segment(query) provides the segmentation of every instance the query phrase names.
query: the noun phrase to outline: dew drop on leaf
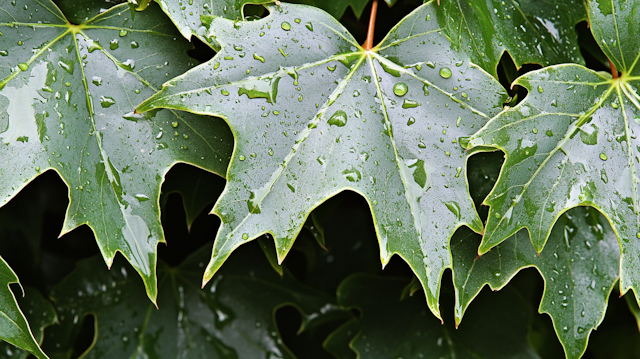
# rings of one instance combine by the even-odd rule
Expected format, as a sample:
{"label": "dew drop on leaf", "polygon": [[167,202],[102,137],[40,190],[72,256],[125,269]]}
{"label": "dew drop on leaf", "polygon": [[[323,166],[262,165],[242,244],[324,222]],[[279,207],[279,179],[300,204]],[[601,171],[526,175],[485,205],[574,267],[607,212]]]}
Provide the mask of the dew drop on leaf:
{"label": "dew drop on leaf", "polygon": [[441,77],[445,78],[446,79],[450,78],[452,75],[452,71],[447,67],[442,67],[439,72]]}
{"label": "dew drop on leaf", "polygon": [[404,83],[396,83],[393,88],[393,91],[396,96],[403,96],[407,93],[408,89],[407,85]]}
{"label": "dew drop on leaf", "polygon": [[283,30],[288,31],[291,29],[291,25],[288,22],[284,21],[286,22],[282,22],[281,27]]}
{"label": "dew drop on leaf", "polygon": [[345,112],[341,110],[337,110],[331,117],[328,121],[328,124],[331,125],[341,127],[345,126],[347,122],[347,116]]}

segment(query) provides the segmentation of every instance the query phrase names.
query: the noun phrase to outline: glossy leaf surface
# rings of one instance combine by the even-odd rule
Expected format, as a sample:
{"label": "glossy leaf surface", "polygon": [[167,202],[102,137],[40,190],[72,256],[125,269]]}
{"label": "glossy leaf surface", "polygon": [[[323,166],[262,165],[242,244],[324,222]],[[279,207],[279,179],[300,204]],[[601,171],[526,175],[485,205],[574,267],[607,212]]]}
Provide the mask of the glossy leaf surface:
{"label": "glossy leaf surface", "polygon": [[479,298],[478,308],[469,315],[457,330],[451,322],[442,323],[428,314],[421,295],[400,298],[408,281],[365,275],[353,275],[343,282],[338,290],[338,301],[341,306],[360,309],[361,315],[358,326],[350,323],[339,329],[331,338],[327,346],[337,353],[344,353],[345,348],[339,349],[348,332],[356,332],[349,345],[357,353],[359,358],[423,358],[427,359],[506,358],[540,358],[527,343],[527,336],[531,319],[531,313],[528,306],[514,289],[510,289]]}
{"label": "glossy leaf surface", "polygon": [[610,293],[619,277],[619,246],[615,235],[605,218],[592,208],[581,207],[572,210],[563,215],[554,227],[544,251],[539,256],[531,244],[526,232],[522,231],[477,259],[477,236],[466,231],[455,235],[452,241],[454,283],[456,287],[456,323],[460,321],[470,303],[487,283],[494,291],[503,287],[521,270],[530,267],[536,267],[545,281],[544,295],[539,308],[540,312],[549,314],[553,320],[556,332],[565,349],[567,358],[580,358],[585,351],[590,332],[598,326],[604,317]]}
{"label": "glossy leaf surface", "polygon": [[508,52],[518,68],[527,63],[536,63],[545,66],[563,63],[584,63],[579,47],[575,26],[578,22],[588,19],[584,0],[546,1],[540,0],[505,1],[499,0],[459,0],[457,1],[441,1],[438,13],[438,20],[453,43],[463,51],[467,52],[472,61],[496,76],[496,68],[504,52]]}
{"label": "glossy leaf surface", "polygon": [[[44,337],[44,329],[49,326],[54,324],[57,319],[55,311],[51,303],[41,295],[37,289],[25,286],[24,289],[24,298],[18,286],[13,288],[17,290],[17,303],[33,332],[34,338],[36,342],[41,344]],[[0,358],[25,359],[29,357],[30,353],[28,350],[20,349],[6,342],[0,343]],[[38,354],[33,354],[39,358]]]}
{"label": "glossy leaf surface", "polygon": [[274,317],[275,308],[290,304],[295,305],[302,313],[304,322],[321,315],[320,311],[329,312],[336,308],[329,298],[295,281],[288,273],[282,278],[270,268],[260,249],[253,245],[238,252],[204,289],[200,289],[201,274],[210,253],[210,246],[196,252],[177,267],[171,268],[160,261],[158,270],[159,280],[158,310],[148,301],[138,278],[129,274],[130,267],[123,261],[117,261],[111,270],[97,270],[100,259],[94,258],[80,262],[76,270],[53,290],[52,297],[58,308],[61,325],[48,332],[45,343],[49,345],[52,354],[63,356],[69,349],[80,330],[83,317],[90,313],[95,315],[96,325],[95,342],[82,358],[128,358],[132,357],[163,358],[294,358],[280,339]]}
{"label": "glossy leaf surface", "polygon": [[[8,284],[19,283],[17,276],[4,260],[0,256],[0,275],[2,287],[0,294],[0,339],[5,341],[30,352],[39,359],[44,359],[49,357],[41,350],[32,332],[25,316],[19,307],[15,297]],[[41,328],[37,328],[37,333],[41,334]],[[50,312],[44,311],[45,316],[50,314]]]}
{"label": "glossy leaf surface", "polygon": [[619,237],[621,245],[621,283],[624,290],[640,283],[640,259],[637,255],[640,250],[640,229],[636,167],[638,125],[633,118],[640,117],[640,106],[636,92],[638,81],[632,77],[624,77],[614,81],[602,75],[576,65],[562,65],[527,74],[516,81],[529,91],[527,98],[520,104],[496,117],[471,139],[470,145],[492,145],[504,150],[508,154],[496,187],[484,202],[491,206],[485,234],[479,250],[482,254],[512,235],[521,228],[526,227],[536,250],[541,251],[556,220],[565,210],[580,205],[592,205],[599,209],[608,217]]}
{"label": "glossy leaf surface", "polygon": [[0,197],[3,205],[31,180],[47,169],[55,169],[69,186],[70,202],[62,234],[87,223],[94,232],[104,258],[110,264],[118,250],[128,258],[143,278],[151,300],[156,296],[155,268],[157,243],[164,241],[159,219],[158,195],[164,174],[176,161],[188,162],[221,174],[225,173],[230,152],[231,136],[224,123],[218,120],[170,111],[153,112],[144,116],[134,114],[135,105],[153,94],[163,81],[187,70],[194,62],[185,55],[189,46],[157,8],[136,14],[125,4],[112,8],[80,26],[71,25],[51,1],[22,0],[2,3],[0,14],[0,48],[4,66],[0,67],[0,138],[2,145],[0,149]]}
{"label": "glossy leaf surface", "polygon": [[501,109],[505,94],[501,86],[487,74],[450,47],[433,15],[435,3],[423,5],[398,24],[378,47],[371,51],[364,51],[339,23],[322,11],[307,6],[283,4],[269,7],[270,15],[258,21],[239,23],[216,17],[211,26],[223,48],[212,60],[165,84],[162,91],[137,108],[142,112],[164,107],[220,116],[228,121],[236,138],[234,158],[229,168],[227,188],[213,210],[223,221],[204,280],[209,280],[233,249],[267,231],[275,237],[280,261],[284,258],[310,211],[328,198],[346,189],[352,189],[368,199],[376,225],[383,264],[396,252],[409,263],[424,285],[430,307],[438,316],[437,299],[441,274],[451,263],[448,242],[455,228],[465,224],[480,232],[482,225],[468,193],[464,170],[466,157],[458,141],[470,135]]}

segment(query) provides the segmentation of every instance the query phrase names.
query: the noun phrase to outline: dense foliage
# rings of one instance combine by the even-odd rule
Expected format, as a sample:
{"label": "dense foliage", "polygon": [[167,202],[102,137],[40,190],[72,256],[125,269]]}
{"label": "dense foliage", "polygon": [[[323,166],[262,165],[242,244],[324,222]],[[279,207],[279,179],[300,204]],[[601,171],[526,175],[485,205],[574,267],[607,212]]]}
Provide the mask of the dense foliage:
{"label": "dense foliage", "polygon": [[640,55],[640,3],[621,0],[510,1],[434,0],[341,1],[201,0],[5,0],[0,6],[0,272],[4,280],[0,298],[0,357],[75,358],[559,358],[637,358],[640,352],[640,208],[636,169],[640,160],[640,73],[636,66]]}

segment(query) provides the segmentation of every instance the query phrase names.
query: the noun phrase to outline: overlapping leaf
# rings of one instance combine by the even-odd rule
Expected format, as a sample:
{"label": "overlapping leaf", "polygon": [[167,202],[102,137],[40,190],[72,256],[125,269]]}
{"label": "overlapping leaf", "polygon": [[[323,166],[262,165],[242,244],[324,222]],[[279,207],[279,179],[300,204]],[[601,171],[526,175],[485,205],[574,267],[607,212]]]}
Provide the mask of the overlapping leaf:
{"label": "overlapping leaf", "polygon": [[458,0],[456,1],[442,1],[437,13],[444,30],[455,46],[466,52],[472,61],[497,77],[496,68],[504,52],[508,51],[516,66],[520,67],[526,63],[537,63],[545,66],[562,63],[584,63],[578,44],[575,24],[588,18],[584,0],[552,1],[534,0],[512,1],[492,0],[480,1]]}
{"label": "overlapping leaf", "polygon": [[360,309],[362,318],[348,323],[330,336],[326,346],[341,359],[347,357],[348,349],[344,347],[347,338],[352,337],[348,345],[357,353],[359,358],[396,358],[454,359],[477,358],[540,358],[527,342],[531,318],[531,312],[527,303],[512,289],[493,294],[489,297],[480,297],[479,307],[469,314],[462,326],[456,330],[452,323],[441,324],[438,320],[429,315],[420,296],[400,298],[408,281],[364,275],[353,275],[342,283],[338,292],[338,301],[341,306]]}
{"label": "overlapping leaf", "polygon": [[[33,336],[37,343],[41,344],[44,337],[44,329],[47,327],[56,323],[57,319],[55,311],[51,303],[41,295],[39,291],[33,288],[24,286],[24,298],[19,291],[17,302],[24,316],[33,332]],[[31,354],[28,350],[17,348],[13,345],[6,342],[0,342],[0,357],[4,358],[21,359],[27,359]],[[41,358],[39,347],[34,354],[36,357]],[[33,343],[28,344],[30,345],[23,347],[29,349]],[[31,342],[30,338],[27,342]]]}
{"label": "overlapping leaf", "polygon": [[[15,297],[8,284],[19,283],[17,276],[4,260],[0,256],[0,275],[1,281],[0,302],[0,339],[5,341],[30,352],[39,359],[43,359],[48,358],[45,353],[41,350],[36,340],[24,315],[19,307]],[[49,307],[45,309],[43,318],[50,319],[53,308]],[[37,328],[39,335],[42,328]],[[54,319],[56,314],[53,314]]]}
{"label": "overlapping leaf", "polygon": [[201,273],[210,253],[208,247],[195,253],[176,268],[171,268],[160,261],[158,270],[159,282],[158,310],[147,300],[138,279],[128,273],[130,267],[123,261],[117,261],[111,270],[98,270],[100,258],[93,258],[79,263],[77,269],[53,290],[52,297],[58,309],[62,324],[47,331],[46,343],[52,355],[65,358],[81,328],[82,318],[91,313],[95,315],[96,330],[94,343],[83,358],[125,358],[138,357],[161,358],[294,358],[279,336],[274,317],[275,309],[288,304],[295,305],[303,314],[303,324],[314,318],[338,308],[330,299],[310,288],[300,284],[288,273],[282,278],[272,270],[256,245],[239,252],[217,275],[214,281],[204,288],[200,289]]}
{"label": "overlapping leaf", "polygon": [[554,228],[545,249],[539,256],[531,244],[526,232],[522,231],[476,260],[478,242],[471,233],[456,234],[452,241],[454,283],[456,287],[456,323],[460,321],[469,304],[486,283],[494,290],[504,287],[522,268],[536,267],[545,281],[545,289],[540,308],[540,313],[548,313],[553,320],[556,332],[565,349],[567,358],[579,358],[585,352],[589,335],[600,323],[604,317],[609,296],[619,276],[619,246],[615,234],[611,228],[595,209],[579,207],[563,215]]}
{"label": "overlapping leaf", "polygon": [[519,105],[502,113],[491,121],[471,139],[470,145],[490,145],[505,150],[507,157],[499,181],[485,202],[491,206],[485,234],[479,250],[482,254],[524,227],[529,231],[535,250],[541,251],[557,218],[567,209],[580,205],[591,205],[602,211],[608,218],[621,243],[621,287],[623,293],[633,287],[637,297],[640,287],[640,214],[636,169],[639,150],[637,136],[640,129],[640,97],[637,92],[640,81],[637,61],[640,56],[640,41],[637,36],[636,26],[640,21],[639,4],[622,2],[592,1],[589,6],[594,34],[614,63],[623,73],[617,80],[576,65],[563,65],[546,68],[523,76],[515,82],[530,91],[527,98]]}
{"label": "overlapping leaf", "polygon": [[132,13],[126,4],[112,8],[81,25],[71,25],[51,1],[22,0],[0,3],[0,50],[3,58],[0,68],[0,160],[0,197],[3,205],[32,179],[47,169],[55,169],[69,186],[70,203],[62,233],[87,223],[93,230],[104,258],[110,264],[118,250],[125,255],[144,279],[150,298],[155,299],[155,281],[156,243],[164,241],[159,219],[158,195],[164,174],[177,161],[189,162],[221,174],[225,172],[229,154],[231,135],[222,121],[168,111],[153,112],[143,116],[133,114],[135,105],[153,94],[163,81],[188,69],[193,64],[185,54],[189,46],[157,8],[143,13]]}
{"label": "overlapping leaf", "polygon": [[380,45],[371,51],[364,51],[338,22],[322,11],[311,7],[282,4],[268,7],[270,15],[258,21],[235,22],[220,18],[213,19],[211,26],[223,48],[212,60],[165,84],[161,92],[138,107],[141,112],[163,107],[219,116],[227,119],[236,137],[234,158],[229,168],[227,188],[213,210],[222,220],[205,280],[210,278],[234,249],[247,241],[267,232],[275,237],[279,259],[284,258],[310,211],[329,197],[346,189],[357,191],[367,199],[375,219],[383,264],[396,252],[409,263],[424,285],[430,308],[438,316],[437,299],[441,274],[451,263],[448,242],[454,230],[463,224],[481,232],[482,226],[468,193],[465,177],[465,154],[458,142],[473,133],[500,109],[506,94],[496,81],[451,47],[435,19],[434,4],[423,5],[400,22]]}

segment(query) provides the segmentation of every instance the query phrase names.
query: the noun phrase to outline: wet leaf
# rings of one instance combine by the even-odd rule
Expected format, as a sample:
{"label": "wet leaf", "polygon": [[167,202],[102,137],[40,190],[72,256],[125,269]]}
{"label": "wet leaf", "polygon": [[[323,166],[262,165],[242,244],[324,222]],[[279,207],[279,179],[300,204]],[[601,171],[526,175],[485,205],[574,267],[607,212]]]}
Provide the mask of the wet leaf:
{"label": "wet leaf", "polygon": [[[638,6],[616,1],[599,3],[593,0],[590,4],[592,30],[596,39],[605,38],[609,47],[603,47],[622,72],[621,78],[613,79],[608,74],[598,73],[577,65],[557,65],[526,74],[515,82],[529,91],[523,102],[495,117],[470,140],[469,146],[480,145],[497,147],[506,152],[507,158],[496,186],[484,202],[491,206],[484,237],[478,253],[484,253],[522,228],[528,228],[535,250],[541,252],[556,219],[566,210],[579,205],[595,206],[607,217],[618,237],[621,247],[621,293],[633,288],[637,298],[640,287],[640,212],[636,169],[640,148],[637,136],[640,129],[640,97],[638,93],[640,71],[635,67],[640,56],[640,41],[634,33],[634,25],[640,23],[640,12],[634,10]],[[612,52],[614,41],[619,50]]]}
{"label": "wet leaf", "polygon": [[545,288],[539,311],[550,315],[554,323],[556,333],[564,347],[567,358],[580,358],[586,349],[589,335],[603,320],[610,293],[619,277],[619,246],[615,235],[605,218],[592,208],[578,207],[562,215],[552,231],[544,251],[539,255],[534,249],[525,230],[520,232],[476,260],[479,238],[468,231],[457,233],[452,240],[454,283],[456,287],[456,322],[460,322],[470,303],[487,283],[494,290],[504,287],[521,269],[535,266],[545,281]]}
{"label": "wet leaf", "polygon": [[[24,298],[18,286],[14,287],[18,290],[17,303],[34,333],[34,337],[37,343],[41,344],[44,337],[44,329],[49,326],[53,325],[57,319],[55,311],[51,303],[41,295],[38,290],[30,287],[24,286]],[[6,358],[25,359],[30,356],[29,351],[17,348],[5,341],[0,344],[0,357]],[[38,354],[33,354],[39,358]]]}
{"label": "wet leaf", "polygon": [[583,0],[546,1],[536,0],[513,1],[491,0],[489,1],[441,1],[438,13],[438,20],[453,43],[463,51],[467,52],[472,61],[490,73],[497,77],[496,68],[503,53],[507,51],[518,68],[527,63],[536,63],[545,66],[569,62],[585,64],[578,46],[577,33],[575,29],[576,24],[587,19],[587,12]]}
{"label": "wet leaf", "polygon": [[173,164],[179,161],[188,162],[221,174],[225,174],[232,136],[222,121],[188,114],[168,111],[153,112],[143,115],[134,114],[135,105],[153,94],[163,81],[187,70],[193,63],[185,54],[190,44],[183,40],[157,8],[133,16],[127,4],[114,7],[81,25],[71,25],[51,1],[22,0],[2,3],[0,14],[0,49],[7,55],[0,70],[0,148],[0,197],[3,205],[34,178],[48,169],[55,169],[69,186],[70,202],[62,232],[66,233],[83,224],[88,224],[93,230],[104,258],[109,265],[118,251],[124,254],[142,276],[151,299],[156,297],[155,267],[157,243],[164,241],[159,219],[158,197],[163,176]]}
{"label": "wet leaf", "polygon": [[373,213],[384,265],[396,252],[409,263],[424,285],[430,308],[439,317],[437,302],[440,278],[444,269],[450,266],[449,238],[457,227],[467,225],[480,232],[482,226],[469,195],[464,171],[466,156],[458,142],[473,133],[498,111],[506,96],[500,85],[461,54],[452,49],[435,19],[433,4],[423,5],[398,24],[381,44],[371,51],[364,51],[337,21],[317,8],[284,4],[269,7],[270,15],[258,21],[239,23],[216,17],[211,26],[223,48],[212,60],[165,84],[162,92],[137,107],[142,112],[164,107],[220,116],[228,120],[236,137],[235,153],[229,170],[227,188],[213,210],[223,221],[205,277],[207,282],[236,247],[267,232],[274,235],[279,259],[283,259],[312,209],[328,198],[346,189],[352,189],[366,198]]}
{"label": "wet leaf", "polygon": [[360,309],[361,317],[356,323],[350,322],[341,328],[331,336],[325,345],[335,353],[342,355],[338,358],[346,357],[345,338],[349,332],[355,333],[348,345],[362,358],[423,358],[427,359],[506,358],[540,358],[527,343],[527,336],[531,320],[531,313],[528,305],[514,289],[508,288],[503,291],[478,298],[481,303],[469,315],[457,330],[451,322],[442,323],[428,314],[421,295],[401,298],[402,292],[409,281],[356,274],[350,277],[341,284],[338,293],[338,301],[341,306]]}
{"label": "wet leaf", "polygon": [[294,358],[282,342],[275,324],[274,313],[277,308],[286,305],[295,305],[303,316],[303,325],[323,313],[338,309],[330,298],[296,282],[288,272],[282,277],[272,270],[258,247],[252,245],[238,252],[207,286],[200,290],[201,274],[210,252],[209,246],[196,252],[177,267],[171,268],[160,261],[158,265],[159,287],[158,310],[145,297],[145,293],[138,279],[129,273],[130,268],[124,261],[118,260],[110,271],[99,267],[100,257],[79,262],[77,269],[53,290],[52,297],[58,308],[61,324],[48,330],[45,342],[52,355],[62,355],[69,351],[82,326],[83,317],[91,313],[95,315],[96,325],[95,341],[83,358],[127,358],[134,357],[169,358]]}
{"label": "wet leaf", "polygon": [[[46,354],[41,350],[32,332],[25,316],[18,305],[15,297],[8,284],[19,283],[18,278],[13,271],[4,260],[0,256],[0,275],[2,279],[2,290],[0,294],[0,312],[2,315],[0,318],[0,339],[30,352],[39,359],[48,358]],[[44,307],[42,313],[45,320],[55,318],[55,314],[50,305],[48,307]],[[42,327],[38,325],[36,332],[41,339]],[[12,350],[8,345],[7,349]],[[14,354],[22,354],[18,352]]]}

